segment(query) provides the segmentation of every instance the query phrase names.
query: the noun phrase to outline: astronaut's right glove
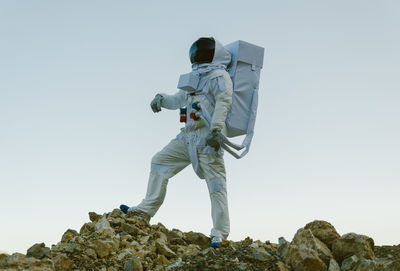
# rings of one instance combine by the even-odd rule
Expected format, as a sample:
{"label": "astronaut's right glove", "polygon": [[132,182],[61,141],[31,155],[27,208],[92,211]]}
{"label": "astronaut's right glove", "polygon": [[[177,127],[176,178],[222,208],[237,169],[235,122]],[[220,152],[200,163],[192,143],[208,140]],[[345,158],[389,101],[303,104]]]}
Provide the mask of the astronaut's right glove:
{"label": "astronaut's right glove", "polygon": [[153,100],[152,99],[150,106],[151,104],[151,108],[156,114],[156,112],[160,112],[161,110],[161,105],[163,98],[163,96],[159,94],[157,94]]}
{"label": "astronaut's right glove", "polygon": [[206,141],[206,145],[213,147],[217,153],[220,148],[222,143],[222,138],[221,133],[218,129],[215,129],[211,130],[205,139]]}

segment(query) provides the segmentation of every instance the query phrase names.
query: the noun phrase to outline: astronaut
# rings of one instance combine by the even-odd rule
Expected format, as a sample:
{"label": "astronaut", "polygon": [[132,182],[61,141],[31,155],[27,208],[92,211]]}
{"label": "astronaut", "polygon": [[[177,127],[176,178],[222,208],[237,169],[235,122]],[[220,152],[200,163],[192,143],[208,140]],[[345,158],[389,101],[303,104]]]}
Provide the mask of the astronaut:
{"label": "astronaut", "polygon": [[[120,209],[129,215],[137,216],[149,221],[157,212],[164,200],[169,179],[190,164],[201,179],[205,179],[208,187],[211,203],[211,212],[213,224],[211,231],[211,247],[218,247],[219,243],[228,237],[230,229],[226,183],[226,175],[223,156],[221,133],[225,134],[225,121],[232,104],[232,81],[226,69],[231,61],[231,54],[215,38],[200,38],[191,45],[189,53],[192,66],[192,74],[200,79],[197,86],[190,91],[181,89],[173,95],[157,94],[151,103],[151,107],[154,112],[160,112],[162,108],[173,110],[181,108],[181,116],[186,113],[185,124],[178,136],[174,139],[152,158],[146,196],[139,205],[131,207],[121,204]],[[196,107],[197,102],[201,104],[204,109],[210,113],[211,121],[207,123],[195,114],[200,109]]]}

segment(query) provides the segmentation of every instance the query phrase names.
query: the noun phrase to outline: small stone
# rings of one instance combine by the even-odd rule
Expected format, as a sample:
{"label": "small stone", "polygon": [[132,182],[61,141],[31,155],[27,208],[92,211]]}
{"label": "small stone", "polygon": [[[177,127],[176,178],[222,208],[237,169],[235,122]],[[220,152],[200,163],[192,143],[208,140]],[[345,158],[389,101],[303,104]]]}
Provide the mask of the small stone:
{"label": "small stone", "polygon": [[89,248],[85,250],[84,253],[86,255],[93,259],[97,259],[97,255],[95,250],[91,248]]}
{"label": "small stone", "polygon": [[341,269],[339,265],[336,261],[336,260],[332,258],[330,261],[329,266],[329,267],[328,271],[341,271]]}
{"label": "small stone", "polygon": [[78,236],[79,235],[77,231],[72,229],[68,229],[63,235],[61,241],[62,243],[66,243],[68,242],[76,236]]}
{"label": "small stone", "polygon": [[89,218],[92,222],[96,222],[102,218],[102,216],[94,212],[89,212]]}
{"label": "small stone", "polygon": [[181,238],[172,238],[174,239],[170,239],[169,243],[173,245],[182,245],[187,246],[187,243]]}
{"label": "small stone", "polygon": [[282,262],[276,262],[276,267],[277,267],[279,271],[289,271],[289,268]]}
{"label": "small stone", "polygon": [[43,259],[46,255],[48,256],[50,252],[50,248],[47,247],[46,248],[44,243],[38,243],[29,248],[27,251],[26,257],[33,257],[39,259]]}
{"label": "small stone", "polygon": [[190,244],[185,250],[183,254],[183,255],[187,256],[191,256],[199,253],[201,249],[199,245]]}
{"label": "small stone", "polygon": [[347,258],[343,260],[342,264],[341,265],[341,270],[344,271],[348,271],[352,270],[354,266],[358,263],[359,259],[356,255],[354,255],[352,256]]}
{"label": "small stone", "polygon": [[176,254],[166,245],[159,241],[157,241],[155,242],[156,248],[157,253],[165,256],[169,258],[170,258],[176,257]]}
{"label": "small stone", "polygon": [[244,271],[249,270],[248,267],[247,263],[241,263],[238,267],[238,268],[240,271]]}
{"label": "small stone", "polygon": [[74,262],[70,259],[64,254],[58,254],[57,256],[52,259],[54,266],[57,271],[72,271],[72,270],[74,266]]}
{"label": "small stone", "polygon": [[99,220],[98,220],[94,227],[94,230],[105,237],[111,237],[114,233],[114,231],[105,216],[104,216]]}
{"label": "small stone", "polygon": [[120,254],[119,252],[117,259],[118,257],[118,261],[122,261],[126,259],[128,257],[132,257],[132,255],[133,255],[131,250],[127,249],[123,250]]}
{"label": "small stone", "polygon": [[280,237],[278,241],[279,242],[278,245],[278,249],[277,247],[278,254],[282,257],[284,257],[290,244],[290,242],[286,241],[284,237]]}
{"label": "small stone", "polygon": [[194,244],[198,245],[203,249],[204,249],[210,246],[210,238],[201,233],[197,233],[191,231],[184,234],[184,238],[183,238],[187,244]]}
{"label": "small stone", "polygon": [[135,257],[132,257],[125,262],[124,267],[124,271],[143,271],[143,267],[139,259]]}
{"label": "small stone", "polygon": [[99,240],[95,240],[93,243],[93,247],[96,252],[98,257],[100,258],[104,258],[108,256],[113,252],[114,252],[114,246],[112,242],[110,241]]}
{"label": "small stone", "polygon": [[109,215],[109,217],[114,218],[122,218],[126,215],[119,209],[115,208]]}
{"label": "small stone", "polygon": [[132,236],[137,236],[137,235],[140,230],[139,228],[134,225],[123,222],[121,224],[121,230],[127,233]]}
{"label": "small stone", "polygon": [[90,233],[94,231],[94,229],[95,223],[93,222],[87,222],[89,223],[85,223],[81,228],[79,233],[82,235],[87,235],[92,234]]}
{"label": "small stone", "polygon": [[258,249],[254,249],[252,253],[252,256],[255,260],[264,262],[273,260],[274,259],[272,255],[271,255],[263,248],[256,248]]}
{"label": "small stone", "polygon": [[167,258],[163,255],[158,255],[156,259],[153,261],[158,265],[163,265],[161,266],[169,265],[170,263]]}

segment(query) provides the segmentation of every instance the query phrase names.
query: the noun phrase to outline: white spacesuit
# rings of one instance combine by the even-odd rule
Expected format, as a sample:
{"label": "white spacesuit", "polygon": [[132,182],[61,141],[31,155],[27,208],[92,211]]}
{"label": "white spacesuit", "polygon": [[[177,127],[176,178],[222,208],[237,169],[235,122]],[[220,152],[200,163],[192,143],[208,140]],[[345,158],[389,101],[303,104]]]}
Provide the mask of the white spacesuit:
{"label": "white spacesuit", "polygon": [[[193,75],[199,77],[199,83],[193,91],[179,90],[175,95],[157,94],[151,105],[154,112],[159,112],[161,108],[172,109],[186,108],[186,123],[180,134],[152,158],[151,169],[146,196],[140,204],[125,210],[129,213],[141,215],[148,219],[155,215],[165,198],[168,180],[187,166],[191,164],[199,177],[206,180],[210,196],[213,227],[211,231],[212,242],[211,246],[218,246],[219,242],[227,238],[230,230],[225,169],[223,157],[223,151],[220,147],[220,133],[224,133],[226,117],[232,105],[232,81],[226,69],[231,60],[231,54],[217,41],[212,38],[200,38],[191,47],[190,54]],[[200,102],[202,107],[211,115],[211,122],[207,124],[201,119],[196,117],[196,102]]]}

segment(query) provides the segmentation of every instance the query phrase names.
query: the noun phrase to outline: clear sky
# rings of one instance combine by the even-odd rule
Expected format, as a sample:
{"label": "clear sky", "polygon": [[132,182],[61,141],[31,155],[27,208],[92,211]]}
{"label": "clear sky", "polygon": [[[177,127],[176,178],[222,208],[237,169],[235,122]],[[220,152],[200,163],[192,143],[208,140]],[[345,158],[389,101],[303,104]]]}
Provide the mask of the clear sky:
{"label": "clear sky", "polygon": [[[159,115],[152,112],[149,103],[158,91],[172,93],[176,91],[179,75],[190,71],[188,50],[192,42],[200,36],[213,36],[224,44],[240,39],[265,47],[264,67],[261,73],[259,109],[252,148],[248,156],[239,161],[225,154],[231,222],[231,239],[240,240],[248,236],[265,241],[276,242],[281,235],[290,241],[297,229],[316,219],[328,220],[340,233],[355,232],[372,236],[377,244],[400,244],[400,15],[399,1],[286,1],[54,1],[0,0],[0,251],[27,253],[26,249],[38,242],[45,242],[47,246],[58,242],[67,228],[78,229],[88,220],[88,211],[108,212],[124,203],[131,205],[138,204],[145,194],[151,157],[180,132],[179,112],[163,110]],[[166,201],[151,223],[161,222],[169,228],[198,231],[208,235],[211,227],[210,204],[206,185],[189,167],[170,181]]]}

